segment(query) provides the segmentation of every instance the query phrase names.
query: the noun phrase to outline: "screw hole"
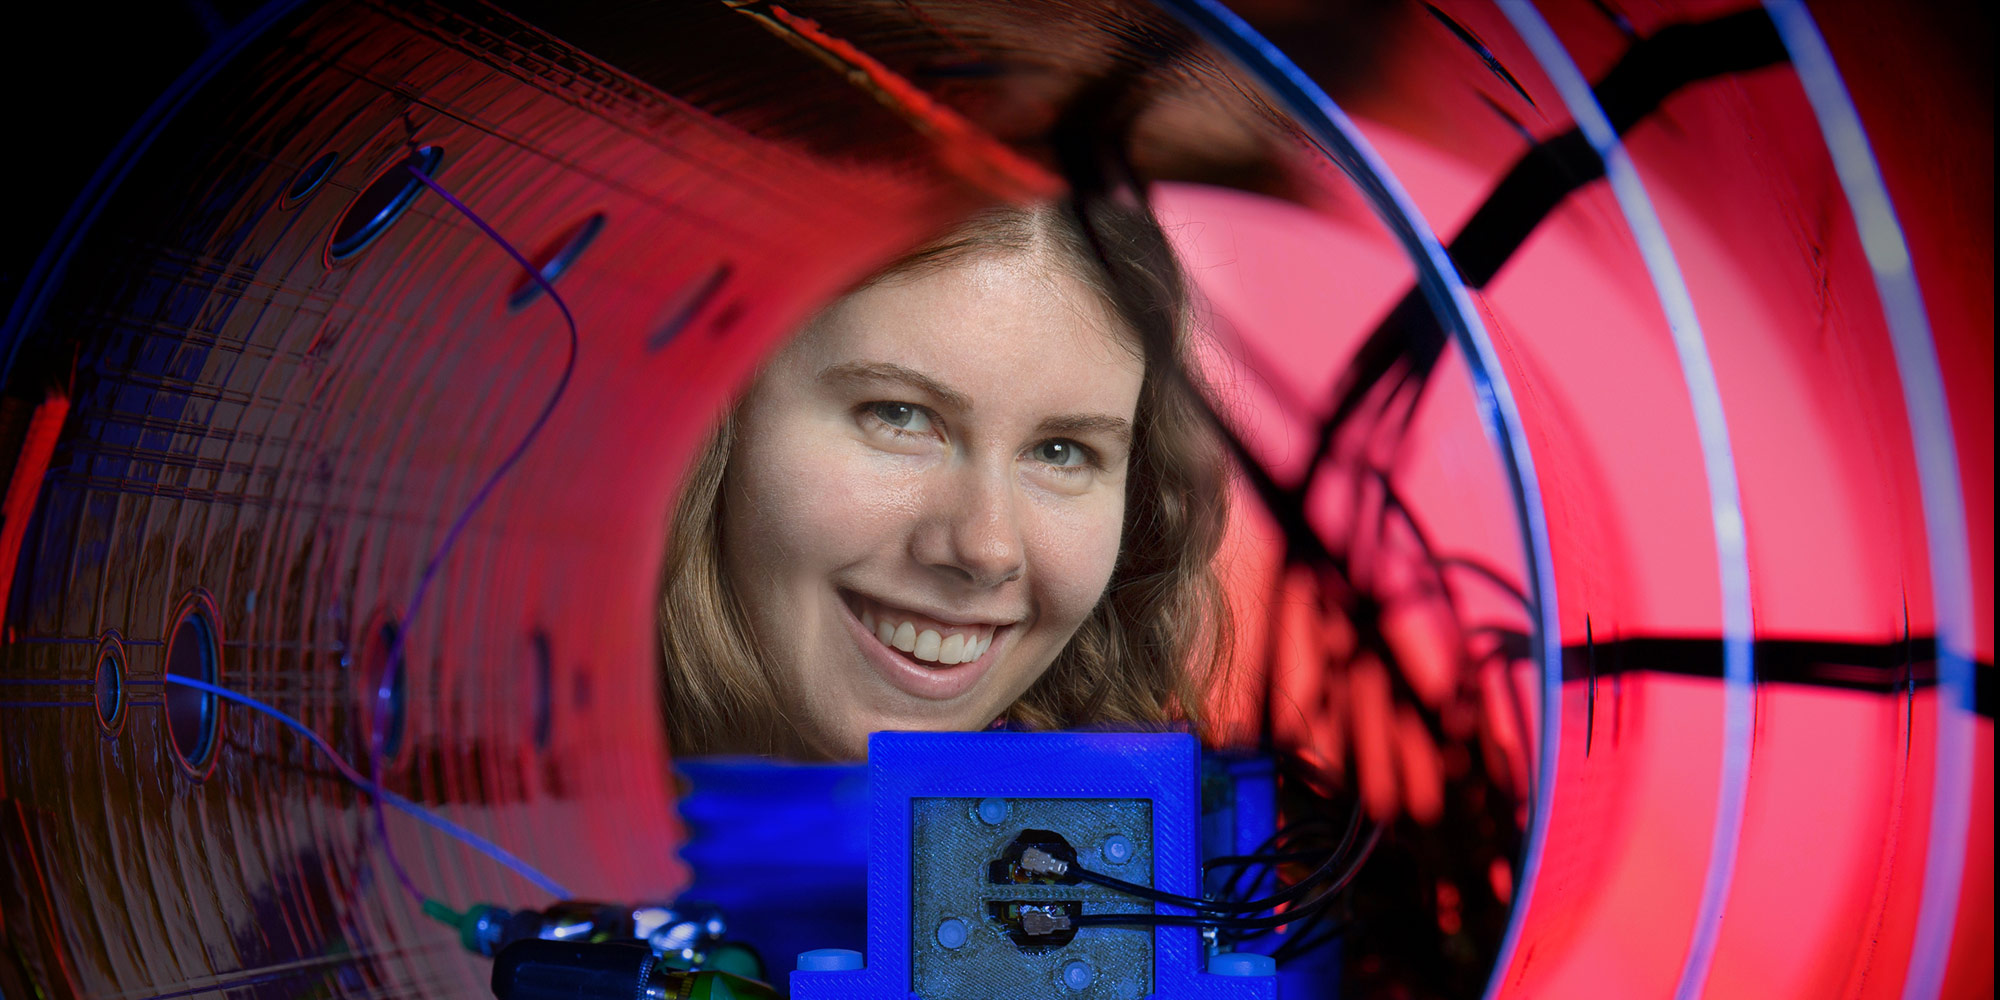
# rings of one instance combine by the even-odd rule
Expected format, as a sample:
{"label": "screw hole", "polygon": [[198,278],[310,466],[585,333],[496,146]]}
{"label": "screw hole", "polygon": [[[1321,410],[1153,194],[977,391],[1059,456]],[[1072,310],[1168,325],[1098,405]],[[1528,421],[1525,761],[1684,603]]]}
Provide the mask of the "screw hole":
{"label": "screw hole", "polygon": [[[171,683],[164,693],[170,747],[181,766],[197,780],[205,779],[212,770],[220,740],[221,706],[218,697],[211,692]],[[220,672],[220,643],[212,601],[199,591],[184,598],[176,614],[167,647],[167,674],[216,685]]]}
{"label": "screw hole", "polygon": [[338,262],[351,258],[369,245],[391,226],[410,206],[425,188],[423,182],[410,174],[412,169],[427,176],[434,175],[444,156],[440,147],[426,145],[381,174],[355,197],[340,218],[328,247],[329,262]]}
{"label": "screw hole", "polygon": [[535,673],[534,708],[532,736],[536,750],[546,750],[550,741],[552,729],[552,685],[553,681],[552,646],[550,638],[546,631],[538,629],[531,636],[535,660]]}
{"label": "screw hole", "polygon": [[93,680],[95,709],[98,722],[106,735],[114,737],[120,734],[126,718],[125,710],[124,655],[121,641],[115,632],[107,632],[101,641]]}
{"label": "screw hole", "polygon": [[385,691],[383,679],[400,634],[400,627],[394,619],[384,614],[377,617],[375,626],[364,633],[359,675],[362,717],[365,721],[364,729],[369,745],[379,745],[384,759],[395,759],[402,749],[406,730],[408,680],[410,672],[408,650],[404,650],[401,666]]}
{"label": "screw hole", "polygon": [[724,261],[701,281],[684,290],[676,299],[667,319],[656,332],[649,337],[645,347],[648,352],[658,352],[670,345],[713,300],[733,274],[733,265]]}
{"label": "screw hole", "polygon": [[317,190],[329,175],[339,158],[337,153],[328,152],[315,159],[298,173],[280,201],[280,208],[292,208],[301,203]]}
{"label": "screw hole", "polygon": [[[552,285],[575,261],[600,233],[606,221],[605,214],[599,211],[566,231],[551,244],[551,248],[533,258],[543,281]],[[543,294],[542,283],[524,274],[516,283],[508,297],[507,306],[510,311],[520,311]]]}

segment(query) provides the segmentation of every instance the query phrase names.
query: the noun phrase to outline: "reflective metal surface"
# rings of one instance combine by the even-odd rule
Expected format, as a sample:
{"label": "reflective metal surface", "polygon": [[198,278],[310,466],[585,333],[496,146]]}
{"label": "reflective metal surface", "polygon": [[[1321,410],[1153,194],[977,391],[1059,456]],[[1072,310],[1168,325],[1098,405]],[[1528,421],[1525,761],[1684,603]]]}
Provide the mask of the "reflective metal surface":
{"label": "reflective metal surface", "polygon": [[[45,142],[16,197],[25,228],[3,266],[0,545],[0,995],[485,996],[488,969],[420,901],[540,909],[556,897],[668,901],[688,880],[657,698],[658,563],[680,470],[756,363],[815,309],[897,253],[982,205],[1063,195],[1148,196],[1200,290],[1205,366],[1243,478],[1226,562],[1241,635],[1223,737],[1280,749],[1391,827],[1355,894],[1342,962],[1354,996],[1966,996],[1992,993],[1992,91],[1990,13],[1841,4],[1407,3],[1167,2],[328,3],[167,8],[33,35],[101,50],[90,71],[119,87],[74,143]],[[76,60],[60,45],[23,56],[10,92],[43,94]],[[402,802],[377,816],[367,784]]]}

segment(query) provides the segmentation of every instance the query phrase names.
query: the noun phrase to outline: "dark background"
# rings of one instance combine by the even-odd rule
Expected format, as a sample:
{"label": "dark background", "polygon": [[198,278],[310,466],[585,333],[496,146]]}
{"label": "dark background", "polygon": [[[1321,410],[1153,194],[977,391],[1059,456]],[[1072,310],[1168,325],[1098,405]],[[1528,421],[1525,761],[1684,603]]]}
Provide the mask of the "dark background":
{"label": "dark background", "polygon": [[[93,173],[151,103],[211,45],[263,5],[257,0],[168,0],[110,5],[78,0],[21,4],[9,13],[14,54],[0,71],[12,100],[7,116],[16,131],[6,156],[8,238],[0,243],[0,304],[11,306],[30,270]],[[1423,7],[1414,0],[1234,0],[1235,8],[1322,82],[1343,74],[1328,62],[1345,47],[1335,36],[1368,33],[1355,28],[1380,22],[1396,6]],[[1992,93],[1993,5],[1975,0],[1898,4],[1913,37],[1939,47],[1935,56],[1952,67],[1943,77],[1962,79],[1976,93]],[[1966,125],[1992,134],[1990,97],[1985,119]],[[1597,0],[1614,9],[1635,0]],[[717,0],[653,0],[657,2],[705,3]]]}

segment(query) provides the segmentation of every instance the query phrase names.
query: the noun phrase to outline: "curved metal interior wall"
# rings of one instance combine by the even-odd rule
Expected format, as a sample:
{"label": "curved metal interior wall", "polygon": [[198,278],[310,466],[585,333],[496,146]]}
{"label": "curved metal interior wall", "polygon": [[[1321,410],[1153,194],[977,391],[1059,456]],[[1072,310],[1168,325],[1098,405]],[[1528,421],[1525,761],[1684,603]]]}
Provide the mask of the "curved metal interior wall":
{"label": "curved metal interior wall", "polygon": [[[1270,730],[1398,821],[1425,925],[1401,929],[1454,973],[1351,961],[1356,984],[1511,995],[1897,996],[1935,971],[1948,997],[1992,991],[1991,96],[1939,25],[1853,6],[1814,7],[1893,195],[1941,358],[1970,553],[1970,621],[1950,624],[1911,420],[1868,254],[1806,88],[1764,10],[1739,4],[1541,5],[1649,191],[1696,312],[1741,485],[1754,684],[1725,679],[1725,601],[1701,415],[1643,254],[1650,235],[1621,212],[1550,68],[1497,7],[1473,3],[1334,7],[1240,4],[1352,118],[1376,159],[1335,156],[1275,62],[1176,2],[1206,36],[1159,10],[1107,4],[839,3],[647,8],[347,2],[245,11],[114,152],[19,287],[6,335],[5,647],[0,647],[1,986],[69,995],[480,995],[486,971],[396,888],[368,802],[317,749],[276,720],[164,685],[165,674],[198,675],[293,714],[365,772],[382,663],[399,642],[409,674],[382,783],[507,848],[580,897],[664,898],[685,882],[653,662],[656,554],[680,469],[756,361],[816,307],[901,249],[983,204],[1059,191],[1058,153],[1080,132],[1127,155],[1177,238],[1214,321],[1212,372],[1246,469],[1229,561],[1243,621],[1247,704],[1260,688],[1306,708]],[[543,902],[549,891],[393,812],[386,829],[422,891],[446,901]],[[1513,398],[1548,524],[1555,636],[1515,597],[1532,563],[1488,427],[1493,399],[1468,370]],[[1397,239],[1399,206],[1444,242],[1496,352],[1486,365],[1447,337]],[[1977,673],[1963,703],[1936,698],[1936,639],[1958,628]],[[1387,611],[1360,640],[1330,591],[1365,574]],[[1970,826],[1932,831],[1935,774],[1963,780]],[[1928,957],[1917,914],[1954,889],[1956,926]],[[481,221],[549,273],[573,327]],[[1955,886],[1924,879],[1927,861],[1955,842],[1966,856]],[[1338,399],[1379,421],[1335,422]],[[1508,827],[1465,839],[1491,813]]]}

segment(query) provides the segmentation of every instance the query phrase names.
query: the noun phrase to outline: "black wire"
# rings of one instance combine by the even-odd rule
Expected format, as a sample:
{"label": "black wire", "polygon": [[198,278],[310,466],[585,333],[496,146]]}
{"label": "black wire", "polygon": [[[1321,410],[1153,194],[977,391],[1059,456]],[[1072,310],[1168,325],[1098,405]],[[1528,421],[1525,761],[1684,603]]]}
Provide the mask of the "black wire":
{"label": "black wire", "polygon": [[[1305,877],[1288,889],[1288,893],[1322,880],[1330,874],[1333,867],[1352,846],[1358,833],[1362,814],[1362,802],[1357,798],[1348,818],[1347,824],[1340,839],[1319,869]],[[1304,820],[1287,828],[1292,831],[1304,826],[1309,829],[1331,824],[1331,820],[1322,817]],[[1222,897],[1226,899],[1234,896],[1235,885],[1245,869],[1238,869],[1226,887]],[[1270,904],[1259,909],[1267,909],[1295,897],[1282,898],[1271,896],[1259,901]],[[1251,882],[1250,889],[1254,890],[1264,877],[1260,875]],[[1274,875],[1278,872],[1276,864],[1267,865],[1267,873]],[[1281,834],[1274,833],[1271,842],[1275,843]]]}
{"label": "black wire", "polygon": [[1330,905],[1358,872],[1383,833],[1384,827],[1376,826],[1361,850],[1337,879],[1317,897],[1285,912],[1258,917],[1229,917],[1210,914],[1110,913],[1082,914],[1072,920],[1076,926],[1129,925],[1212,927],[1230,930],[1262,930],[1301,922]]}
{"label": "black wire", "polygon": [[1073,866],[1070,871],[1084,881],[1112,889],[1123,894],[1166,904],[1213,912],[1229,912],[1241,909],[1244,904],[1205,900],[1200,900],[1128,882]]}
{"label": "black wire", "polygon": [[[1320,817],[1312,817],[1278,829],[1258,845],[1252,855],[1262,855],[1275,850],[1286,837],[1294,835],[1299,828],[1316,828],[1322,825],[1328,825],[1330,821]],[[1236,867],[1217,896],[1224,899],[1237,898],[1237,887],[1250,867]],[[1266,875],[1277,873],[1276,865],[1266,865],[1264,870],[1253,878],[1248,891],[1254,891]]]}
{"label": "black wire", "polygon": [[[1228,939],[1233,942],[1240,941],[1259,936],[1258,932],[1236,932],[1227,934]],[[1271,865],[1250,884],[1253,891],[1266,875],[1275,874],[1278,870],[1275,864]],[[1236,879],[1232,878],[1221,898],[1233,898]],[[1315,821],[1315,825],[1326,822],[1325,820]],[[1299,852],[1312,856],[1309,852]],[[1316,914],[1312,919],[1318,919]],[[1240,876],[1241,870],[1236,873]]]}
{"label": "black wire", "polygon": [[1225,867],[1244,867],[1314,859],[1322,856],[1321,852],[1307,851],[1295,851],[1280,853],[1266,853],[1220,856],[1209,859],[1203,863],[1204,870]]}
{"label": "black wire", "polygon": [[[1340,936],[1350,926],[1345,914],[1316,936],[1314,932],[1334,913],[1336,907],[1325,907],[1317,910],[1299,924],[1288,928],[1270,954],[1274,961],[1282,963],[1316,948]],[[1257,936],[1254,934],[1243,934],[1237,941]]]}
{"label": "black wire", "polygon": [[[1205,860],[1203,864],[1204,875],[1212,868],[1235,867],[1237,871],[1229,884],[1231,889],[1246,867],[1288,860],[1306,860],[1321,856],[1318,852],[1307,851],[1277,852],[1283,841],[1295,842],[1301,838],[1301,832],[1334,825],[1330,817],[1312,816],[1293,821],[1279,828],[1266,838],[1250,853],[1237,855],[1223,855]],[[1223,893],[1223,899],[1233,895],[1233,891]]]}
{"label": "black wire", "polygon": [[1312,934],[1325,919],[1331,908],[1317,911],[1294,927],[1290,931],[1269,954],[1274,961],[1282,963],[1295,956],[1297,949],[1294,947],[1303,943],[1308,935]]}
{"label": "black wire", "polygon": [[[1304,839],[1301,831],[1315,831],[1323,827],[1332,828],[1335,822],[1330,816],[1310,815],[1293,821],[1278,829],[1261,843],[1253,854],[1266,855],[1282,846],[1293,845]],[[1239,899],[1238,887],[1246,873],[1252,872],[1252,867],[1236,867],[1216,898],[1224,899]],[[1266,877],[1276,878],[1280,873],[1276,863],[1264,865],[1243,890],[1245,896],[1257,891]],[[1361,803],[1357,797],[1349,819],[1350,826],[1357,821]],[[1334,855],[1345,849],[1344,845],[1335,849]],[[1280,758],[1281,766],[1289,761]]]}
{"label": "black wire", "polygon": [[[1306,954],[1340,937],[1351,926],[1345,921],[1339,921],[1326,928],[1317,935],[1308,940],[1309,927],[1302,927],[1288,936],[1286,940],[1270,953],[1274,961],[1282,963]],[[1322,911],[1307,922],[1315,922],[1321,919],[1327,911]]]}
{"label": "black wire", "polygon": [[1316,898],[1284,912],[1260,917],[1244,918],[1194,914],[1126,913],[1097,913],[1081,914],[1071,920],[1074,926],[1130,925],[1212,927],[1234,930],[1270,929],[1301,921],[1332,903],[1357,873],[1382,835],[1384,827],[1377,825],[1360,851],[1340,877]]}
{"label": "black wire", "polygon": [[1351,846],[1360,826],[1361,811],[1358,800],[1342,840],[1318,870],[1291,886],[1271,896],[1256,900],[1240,901],[1196,899],[1125,881],[1072,864],[1070,871],[1080,879],[1132,896],[1195,910],[1222,913],[1254,913],[1266,911],[1304,895],[1335,872],[1343,856]]}

